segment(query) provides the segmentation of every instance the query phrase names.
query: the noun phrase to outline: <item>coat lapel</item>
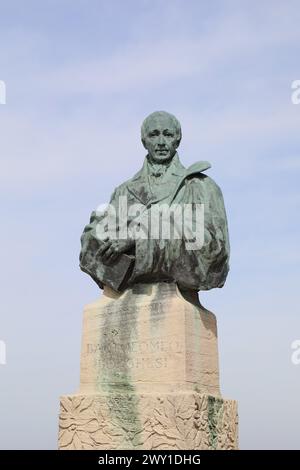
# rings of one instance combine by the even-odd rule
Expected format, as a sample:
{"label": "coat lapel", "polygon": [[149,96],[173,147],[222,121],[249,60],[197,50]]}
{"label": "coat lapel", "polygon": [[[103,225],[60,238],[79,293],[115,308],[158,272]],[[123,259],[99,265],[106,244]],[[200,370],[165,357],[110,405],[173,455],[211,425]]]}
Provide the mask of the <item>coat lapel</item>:
{"label": "coat lapel", "polygon": [[[127,186],[129,192],[139,201],[146,206],[153,203],[158,202],[167,198],[172,194],[176,186],[184,176],[190,174],[189,169],[187,171],[180,161],[177,153],[176,153],[162,181],[158,198],[155,192],[154,187],[151,189],[149,181],[149,170],[147,157],[146,157],[142,168],[132,179]],[[189,168],[195,169],[190,173],[200,172],[206,169],[210,166],[207,162],[200,162]]]}
{"label": "coat lapel", "polygon": [[152,195],[150,187],[148,178],[147,165],[147,159],[146,157],[142,168],[130,181],[127,186],[129,192],[144,205],[148,205],[150,201]]}
{"label": "coat lapel", "polygon": [[129,192],[144,205],[148,205],[149,204],[152,197],[152,194],[149,183],[148,178],[147,178],[140,177],[135,180],[131,181],[127,186]]}

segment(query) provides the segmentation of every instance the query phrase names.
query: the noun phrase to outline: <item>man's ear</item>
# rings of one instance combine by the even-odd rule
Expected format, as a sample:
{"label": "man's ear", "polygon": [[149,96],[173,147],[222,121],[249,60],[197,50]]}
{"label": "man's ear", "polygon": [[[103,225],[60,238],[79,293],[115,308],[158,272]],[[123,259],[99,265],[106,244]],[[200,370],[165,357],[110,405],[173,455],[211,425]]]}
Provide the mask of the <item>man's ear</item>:
{"label": "man's ear", "polygon": [[143,145],[146,150],[147,150],[147,148],[145,144],[145,139],[142,138],[141,140]]}

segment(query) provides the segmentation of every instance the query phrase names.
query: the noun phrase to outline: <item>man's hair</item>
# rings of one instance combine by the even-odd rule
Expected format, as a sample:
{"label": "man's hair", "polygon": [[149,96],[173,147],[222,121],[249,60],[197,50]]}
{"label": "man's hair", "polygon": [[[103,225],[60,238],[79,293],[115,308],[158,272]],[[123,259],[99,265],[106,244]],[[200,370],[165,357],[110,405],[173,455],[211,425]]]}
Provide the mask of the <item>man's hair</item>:
{"label": "man's hair", "polygon": [[176,133],[178,137],[178,146],[179,144],[182,136],[180,123],[177,118],[173,115],[167,112],[163,111],[155,111],[146,117],[143,122],[141,128],[141,137],[142,141],[146,138],[147,128],[149,121],[156,117],[166,117],[166,116],[170,118],[175,128]]}

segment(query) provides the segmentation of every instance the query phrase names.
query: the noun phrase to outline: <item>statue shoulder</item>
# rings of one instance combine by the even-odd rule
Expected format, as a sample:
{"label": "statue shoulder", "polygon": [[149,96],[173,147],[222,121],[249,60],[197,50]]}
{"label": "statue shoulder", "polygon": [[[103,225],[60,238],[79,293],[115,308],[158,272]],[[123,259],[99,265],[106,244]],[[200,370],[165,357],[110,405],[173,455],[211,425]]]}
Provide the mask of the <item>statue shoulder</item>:
{"label": "statue shoulder", "polygon": [[219,186],[214,179],[209,176],[205,174],[203,174],[202,177],[202,179],[204,183],[207,187],[209,189],[219,192],[221,192],[221,190]]}
{"label": "statue shoulder", "polygon": [[202,190],[209,198],[212,197],[223,198],[221,189],[214,179],[207,175],[201,172],[202,173],[194,174],[191,183],[196,185],[200,183],[201,185]]}

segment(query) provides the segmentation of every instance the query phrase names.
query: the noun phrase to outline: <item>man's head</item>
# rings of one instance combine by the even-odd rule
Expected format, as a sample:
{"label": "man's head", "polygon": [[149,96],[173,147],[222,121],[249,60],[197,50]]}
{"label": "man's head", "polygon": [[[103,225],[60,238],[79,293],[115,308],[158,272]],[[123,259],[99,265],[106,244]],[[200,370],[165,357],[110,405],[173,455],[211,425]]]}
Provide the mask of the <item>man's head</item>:
{"label": "man's head", "polygon": [[163,111],[158,111],[147,116],[142,125],[141,132],[142,143],[147,150],[150,158],[157,163],[163,163],[172,159],[176,152],[176,150],[180,143],[181,139],[181,127],[179,121],[173,115]]}

